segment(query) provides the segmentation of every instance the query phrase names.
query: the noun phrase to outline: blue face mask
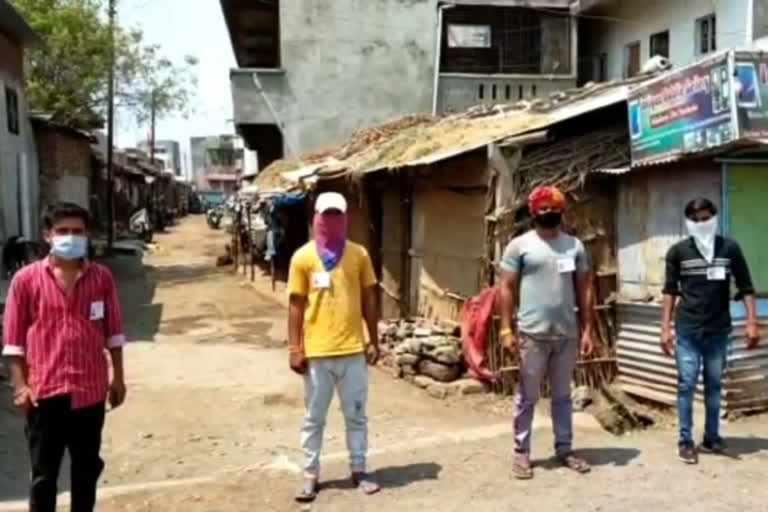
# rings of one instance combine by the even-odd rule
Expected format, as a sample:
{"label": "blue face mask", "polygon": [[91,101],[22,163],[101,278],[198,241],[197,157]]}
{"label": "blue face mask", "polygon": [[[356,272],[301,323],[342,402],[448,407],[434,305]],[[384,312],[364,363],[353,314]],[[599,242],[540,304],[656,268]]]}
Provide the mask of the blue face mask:
{"label": "blue face mask", "polygon": [[51,242],[51,254],[63,260],[72,260],[84,258],[86,255],[88,243],[88,237],[80,235],[57,235],[52,237]]}

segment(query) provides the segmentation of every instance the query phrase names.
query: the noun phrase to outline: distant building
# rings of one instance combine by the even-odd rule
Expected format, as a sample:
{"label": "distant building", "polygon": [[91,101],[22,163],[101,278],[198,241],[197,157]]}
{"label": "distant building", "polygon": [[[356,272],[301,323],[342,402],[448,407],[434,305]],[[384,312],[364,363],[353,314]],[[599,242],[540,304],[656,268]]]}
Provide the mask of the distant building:
{"label": "distant building", "polygon": [[0,245],[11,236],[24,236],[35,240],[41,235],[38,228],[39,208],[38,159],[32,127],[29,120],[24,88],[24,48],[41,44],[40,38],[7,0],[0,0]]}
{"label": "distant building", "polygon": [[[172,140],[156,140],[155,145],[154,158],[164,161],[166,170],[173,170],[175,176],[182,176],[181,154],[179,142]],[[149,155],[150,152],[150,145],[148,141],[140,141],[136,146]]]}
{"label": "distant building", "polygon": [[462,111],[476,104],[492,105],[549,96],[551,92],[576,86],[577,20],[570,12],[571,0],[460,0],[378,1],[338,0],[322,2],[322,7],[309,12],[292,2],[220,0],[238,67],[230,72],[235,126],[250,149],[258,150],[261,168],[284,156],[294,156],[345,140],[356,130],[408,114],[430,112],[441,114]]}
{"label": "distant building", "polygon": [[667,0],[663,2],[635,2],[623,0],[581,0],[572,7],[582,17],[579,24],[580,78],[582,82],[591,81],[599,82],[635,76],[640,73],[644,64],[652,57],[660,55],[669,59],[676,68],[687,66],[714,52],[735,48],[764,47],[768,33],[768,0],[744,0],[710,1]]}
{"label": "distant building", "polygon": [[191,137],[190,143],[192,166],[192,172],[191,181],[196,184],[199,190],[221,190],[229,194],[235,191],[239,175],[244,171],[244,149],[242,139],[236,135],[224,134],[215,136]]}

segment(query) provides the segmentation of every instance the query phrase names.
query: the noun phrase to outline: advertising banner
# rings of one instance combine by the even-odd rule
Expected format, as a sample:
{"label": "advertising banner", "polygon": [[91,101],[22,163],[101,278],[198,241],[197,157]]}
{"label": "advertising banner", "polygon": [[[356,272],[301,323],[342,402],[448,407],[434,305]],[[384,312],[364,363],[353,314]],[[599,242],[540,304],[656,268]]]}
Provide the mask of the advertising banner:
{"label": "advertising banner", "polygon": [[739,134],[740,138],[768,141],[768,56],[753,52],[736,52],[735,59],[734,87],[737,105]]}
{"label": "advertising banner", "polygon": [[[737,137],[733,115],[733,82],[729,69],[728,54],[721,54],[676,71],[669,72],[660,78],[639,86],[630,93],[628,101],[632,159],[632,165],[641,165],[661,161],[687,153],[693,153],[730,143]],[[764,119],[768,130],[768,115]],[[768,106],[768,97],[764,102]]]}

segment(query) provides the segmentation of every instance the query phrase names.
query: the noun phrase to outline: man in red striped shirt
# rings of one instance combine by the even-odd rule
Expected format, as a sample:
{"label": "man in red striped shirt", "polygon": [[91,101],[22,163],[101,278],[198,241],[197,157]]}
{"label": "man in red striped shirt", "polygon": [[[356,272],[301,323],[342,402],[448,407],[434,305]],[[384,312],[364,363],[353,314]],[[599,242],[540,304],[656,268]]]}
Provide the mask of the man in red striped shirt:
{"label": "man in red striped shirt", "polygon": [[[15,275],[8,294],[3,325],[3,354],[9,359],[14,391],[14,404],[27,420],[26,430],[32,467],[30,498],[30,512],[55,512],[58,474],[65,449],[69,451],[71,463],[71,511],[76,512],[91,512],[95,505],[97,481],[105,465],[99,455],[107,398],[113,408],[123,403],[126,393],[123,369],[122,347],[125,342],[120,307],[114,280],[107,267],[87,261],[89,213],[77,205],[63,203],[55,206],[45,215],[45,237],[51,247],[49,257],[24,268]],[[106,351],[113,367],[110,382]]]}

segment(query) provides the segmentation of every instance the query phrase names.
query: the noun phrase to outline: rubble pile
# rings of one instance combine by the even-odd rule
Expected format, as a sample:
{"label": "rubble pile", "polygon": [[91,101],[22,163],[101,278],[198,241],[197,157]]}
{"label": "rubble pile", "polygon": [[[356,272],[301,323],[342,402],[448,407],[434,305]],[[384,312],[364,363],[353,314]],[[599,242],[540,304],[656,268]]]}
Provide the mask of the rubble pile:
{"label": "rubble pile", "polygon": [[460,378],[463,372],[463,366],[461,342],[452,329],[431,325],[419,320],[395,320],[383,322],[380,328],[382,349],[385,354],[385,362],[391,366],[396,377],[414,377],[418,375],[424,375],[440,382],[451,382]]}

